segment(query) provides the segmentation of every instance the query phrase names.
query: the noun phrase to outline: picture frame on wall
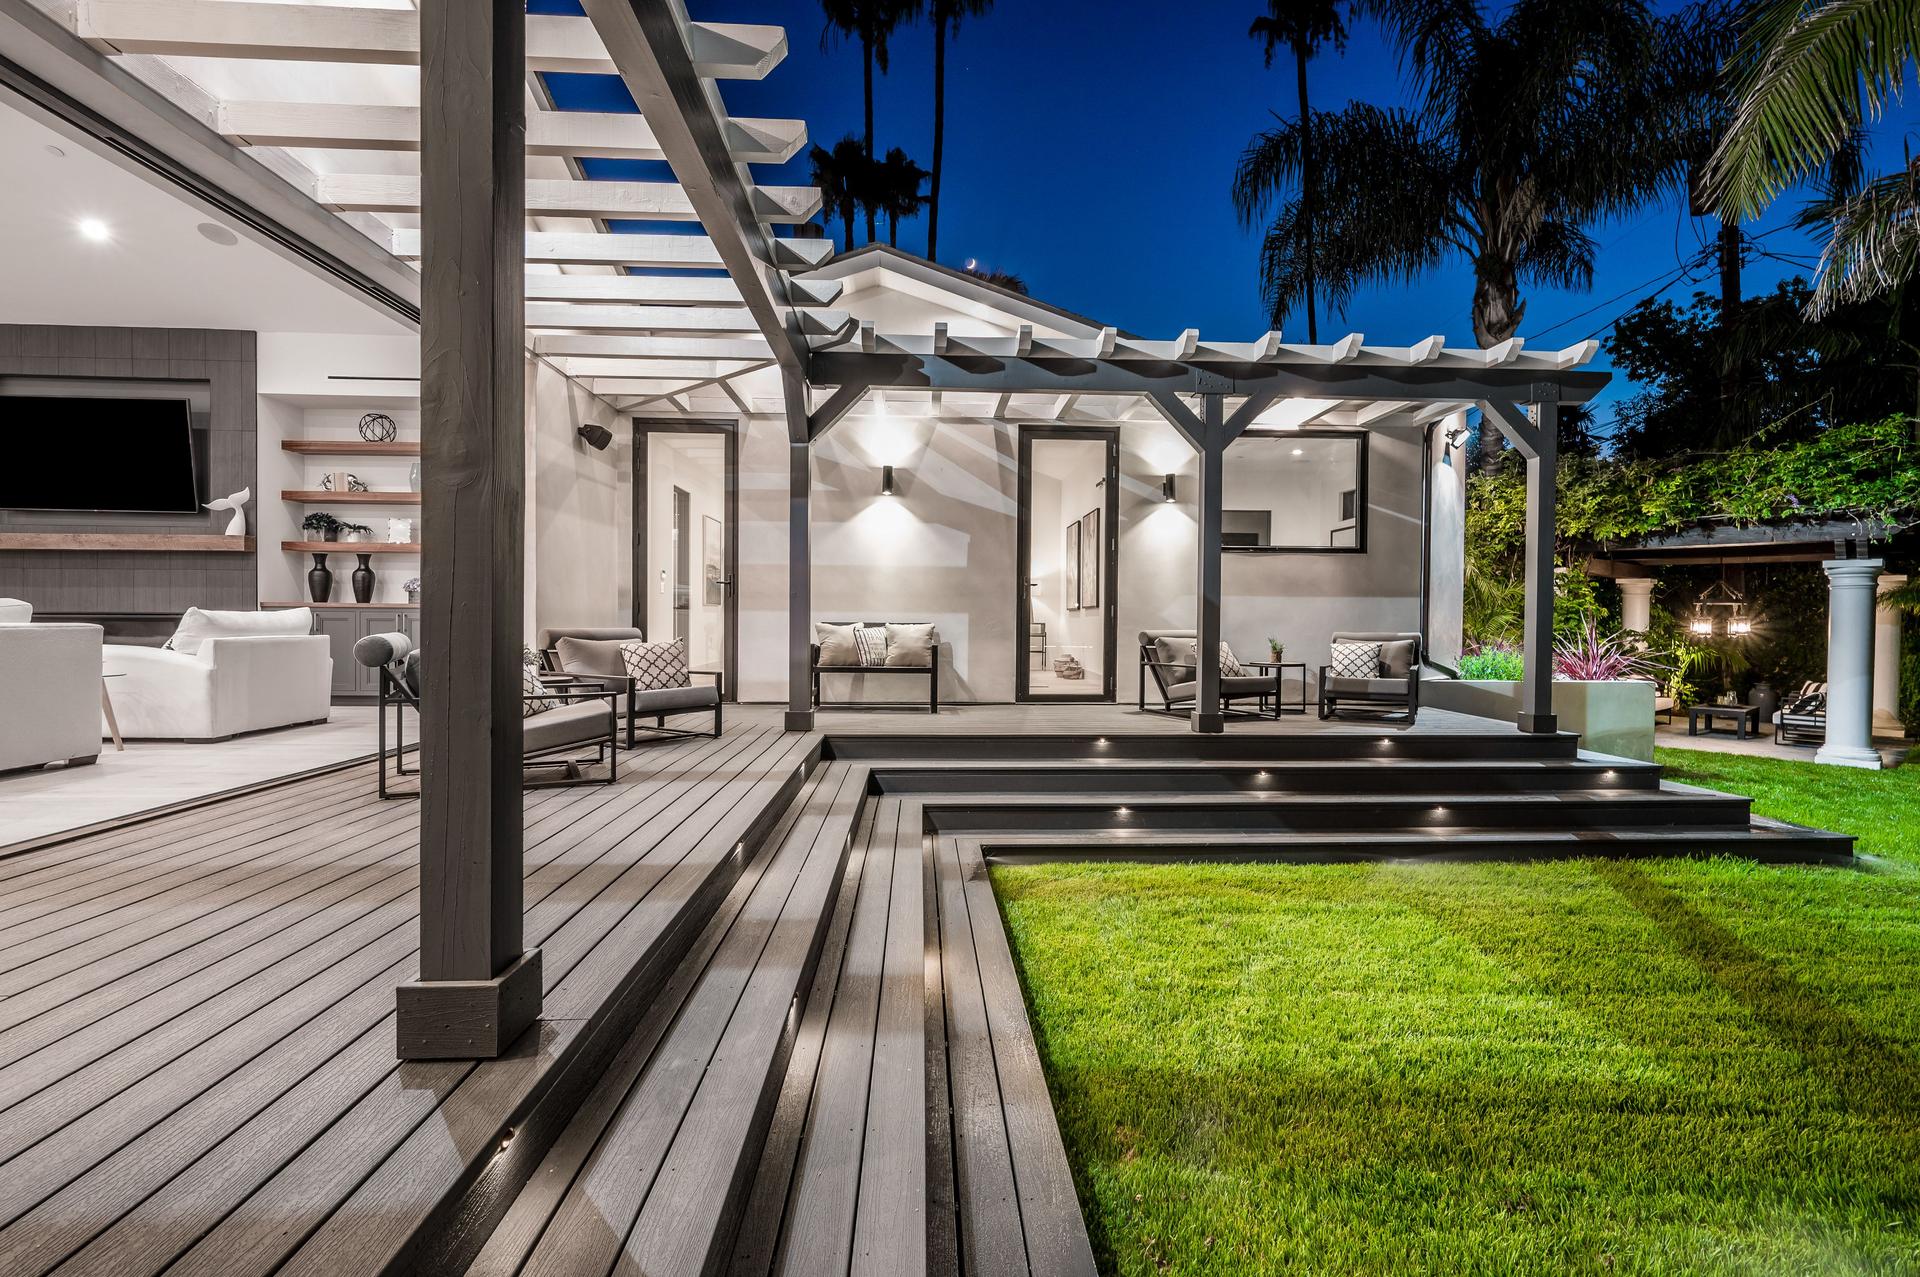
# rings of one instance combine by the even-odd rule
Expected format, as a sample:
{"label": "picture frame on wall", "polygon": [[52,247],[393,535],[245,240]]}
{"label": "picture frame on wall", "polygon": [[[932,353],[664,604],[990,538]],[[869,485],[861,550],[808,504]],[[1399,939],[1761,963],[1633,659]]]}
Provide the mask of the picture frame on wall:
{"label": "picture frame on wall", "polygon": [[1085,515],[1080,522],[1082,528],[1079,570],[1079,604],[1082,609],[1097,608],[1100,604],[1100,578],[1101,544],[1100,532],[1101,512],[1097,507]]}
{"label": "picture frame on wall", "polygon": [[714,607],[721,606],[724,601],[723,529],[720,520],[710,515],[702,517],[702,573],[704,586],[703,601],[705,606]]}
{"label": "picture frame on wall", "polygon": [[1079,519],[1067,526],[1063,565],[1065,576],[1065,607],[1069,610],[1079,610],[1080,568],[1082,529]]}

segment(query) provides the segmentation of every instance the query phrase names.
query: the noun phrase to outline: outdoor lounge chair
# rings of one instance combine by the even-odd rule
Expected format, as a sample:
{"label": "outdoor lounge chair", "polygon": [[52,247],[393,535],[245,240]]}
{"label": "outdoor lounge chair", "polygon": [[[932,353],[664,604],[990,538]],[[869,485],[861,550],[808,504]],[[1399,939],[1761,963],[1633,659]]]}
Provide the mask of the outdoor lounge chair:
{"label": "outdoor lounge chair", "polygon": [[[559,703],[554,707],[523,716],[523,758],[527,767],[563,767],[562,780],[537,782],[529,787],[590,783],[611,784],[617,780],[619,742],[618,737],[617,692],[592,682],[555,684],[524,696]],[[421,653],[403,633],[369,635],[355,643],[354,658],[362,665],[380,671],[377,723],[378,793],[381,798],[418,798],[418,791],[389,793],[386,710],[394,710],[394,740],[391,752],[395,776],[413,774],[405,765],[403,715],[406,708],[421,711]],[[588,744],[596,747],[595,763],[606,765],[603,779],[589,775],[574,756]]]}
{"label": "outdoor lounge chair", "polygon": [[718,739],[723,729],[723,675],[718,671],[689,671],[688,682],[676,687],[638,688],[626,671],[619,649],[621,643],[645,640],[641,630],[629,627],[552,627],[539,630],[536,636],[543,665],[551,672],[571,675],[583,682],[593,680],[624,698],[627,749],[637,748],[636,727],[640,718],[654,718],[648,730],[667,736],[708,735],[666,725],[667,714],[710,711],[713,718],[711,735]]}
{"label": "outdoor lounge chair", "polygon": [[[1163,703],[1153,711],[1178,715],[1192,711],[1197,691],[1195,659],[1196,634],[1193,630],[1142,630],[1138,635],[1141,668],[1138,709],[1148,711],[1147,692],[1149,675]],[[1220,676],[1220,700],[1222,712],[1232,712],[1232,702],[1254,700],[1258,709],[1264,709],[1268,698],[1272,698],[1273,717],[1279,717],[1281,670],[1277,667],[1269,674]]]}
{"label": "outdoor lounge chair", "polygon": [[919,709],[919,702],[822,702],[821,679],[823,674],[886,675],[906,674],[926,677],[928,681],[926,708],[930,714],[939,712],[940,647],[938,635],[929,622],[822,622],[821,626],[880,632],[884,636],[890,628],[926,628],[926,657],[922,662],[915,652],[912,663],[891,664],[891,651],[885,645],[892,640],[882,639],[883,660],[823,661],[822,644],[817,640],[809,646],[812,704],[815,709]]}
{"label": "outdoor lounge chair", "polygon": [[1330,645],[1346,643],[1382,645],[1376,668],[1367,675],[1336,674],[1331,666],[1321,666],[1319,682],[1319,717],[1325,721],[1344,709],[1401,710],[1410,722],[1417,716],[1423,651],[1420,634],[1403,632],[1335,633],[1331,636]]}
{"label": "outdoor lounge chair", "polygon": [[1827,721],[1826,710],[1826,686],[1825,682],[1807,681],[1797,694],[1786,699],[1772,717],[1777,744],[1818,745],[1825,743]]}

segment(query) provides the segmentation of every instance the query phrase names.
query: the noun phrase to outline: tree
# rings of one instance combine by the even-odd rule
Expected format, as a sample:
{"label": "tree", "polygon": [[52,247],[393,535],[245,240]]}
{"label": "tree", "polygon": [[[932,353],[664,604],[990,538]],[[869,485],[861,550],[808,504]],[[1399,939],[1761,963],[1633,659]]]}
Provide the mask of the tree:
{"label": "tree", "polygon": [[[1360,0],[1355,7],[1382,20],[1410,71],[1420,106],[1413,112],[1356,104],[1312,121],[1316,189],[1311,272],[1329,309],[1340,307],[1362,281],[1409,281],[1451,255],[1463,256],[1473,268],[1472,322],[1477,343],[1487,348],[1514,336],[1525,315],[1524,285],[1587,288],[1592,280],[1595,246],[1584,224],[1632,209],[1676,185],[1672,139],[1661,108],[1656,20],[1641,0],[1516,0],[1490,19],[1481,0]],[[1243,154],[1234,189],[1244,217],[1258,217],[1279,204],[1262,246],[1262,289],[1277,316],[1302,298],[1307,283],[1305,210],[1296,194],[1303,140],[1298,120],[1256,135]]]}
{"label": "tree", "polygon": [[[864,96],[864,152],[869,161],[874,160],[874,73],[876,66],[883,75],[889,70],[889,40],[900,24],[916,19],[924,0],[821,0],[828,24],[821,35],[823,50],[835,35],[858,40],[863,52]],[[866,232],[869,243],[875,238],[876,208],[870,204],[866,208]]]}
{"label": "tree", "polygon": [[810,150],[811,182],[821,191],[823,220],[831,227],[832,218],[837,215],[842,219],[846,249],[851,251],[853,244],[855,206],[864,203],[871,184],[871,164],[859,139],[849,134],[835,144],[831,150],[815,145]]}
{"label": "tree", "polygon": [[962,269],[962,273],[991,285],[1022,296],[1028,295],[1028,289],[1024,281],[1020,276],[998,268],[983,267],[970,259]]}
{"label": "tree", "polygon": [[[1339,0],[1268,0],[1268,14],[1254,18],[1247,34],[1264,42],[1265,65],[1271,69],[1276,48],[1284,46],[1292,52],[1295,62],[1298,108],[1296,139],[1299,148],[1301,255],[1301,296],[1305,310],[1309,343],[1318,343],[1314,296],[1314,245],[1315,173],[1312,150],[1313,130],[1308,88],[1308,63],[1321,46],[1331,44],[1337,53],[1344,52],[1347,33],[1341,20]],[[1242,221],[1249,220],[1247,206],[1241,205]]]}
{"label": "tree", "polygon": [[[1902,92],[1909,65],[1920,51],[1920,0],[1771,0],[1750,24],[1731,65],[1736,100],[1728,129],[1710,163],[1708,192],[1718,209],[1740,220],[1756,216],[1788,187],[1807,178],[1857,142],[1861,129]],[[1829,231],[1808,313],[1815,318],[1844,303],[1883,296],[1911,280],[1920,264],[1920,161],[1909,158],[1904,170],[1874,179],[1853,194],[1828,199],[1811,211],[1811,221]]]}
{"label": "tree", "polygon": [[875,207],[886,214],[888,221],[888,243],[897,247],[898,221],[903,217],[916,216],[927,203],[927,198],[921,194],[921,188],[928,178],[928,173],[908,158],[902,148],[894,147],[889,150],[883,161],[872,169],[872,197]]}
{"label": "tree", "polygon": [[982,18],[993,7],[993,0],[929,0],[934,32],[934,62],[933,85],[934,99],[932,152],[929,193],[926,199],[927,219],[927,259],[936,260],[937,223],[944,153],[944,99],[946,43],[950,32],[957,36],[963,17]]}

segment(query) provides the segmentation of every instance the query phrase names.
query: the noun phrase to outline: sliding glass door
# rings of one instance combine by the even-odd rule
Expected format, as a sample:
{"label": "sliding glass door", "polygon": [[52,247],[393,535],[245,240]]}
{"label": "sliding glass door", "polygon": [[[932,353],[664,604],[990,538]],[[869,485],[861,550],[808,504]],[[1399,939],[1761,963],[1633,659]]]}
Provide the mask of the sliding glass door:
{"label": "sliding glass door", "polygon": [[1110,427],[1031,426],[1021,429],[1019,448],[1018,572],[1015,594],[1017,621],[1016,697],[1020,700],[1113,700],[1115,689],[1118,479],[1118,430]]}
{"label": "sliding glass door", "polygon": [[635,422],[634,477],[634,624],[652,640],[682,639],[692,669],[722,671],[725,694],[732,699],[736,653],[736,533],[738,514],[736,435],[730,423]]}

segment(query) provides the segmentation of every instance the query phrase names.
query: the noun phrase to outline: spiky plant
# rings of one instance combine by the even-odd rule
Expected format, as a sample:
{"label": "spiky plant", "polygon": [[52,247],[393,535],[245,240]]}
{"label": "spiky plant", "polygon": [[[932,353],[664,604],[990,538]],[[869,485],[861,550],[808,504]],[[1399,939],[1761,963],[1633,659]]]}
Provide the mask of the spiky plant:
{"label": "spiky plant", "polygon": [[1553,666],[1555,678],[1573,681],[1605,681],[1632,680],[1659,683],[1663,674],[1670,668],[1655,659],[1656,655],[1641,649],[1636,636],[1619,631],[1602,637],[1593,618],[1590,614],[1575,637],[1561,640],[1555,644]]}

